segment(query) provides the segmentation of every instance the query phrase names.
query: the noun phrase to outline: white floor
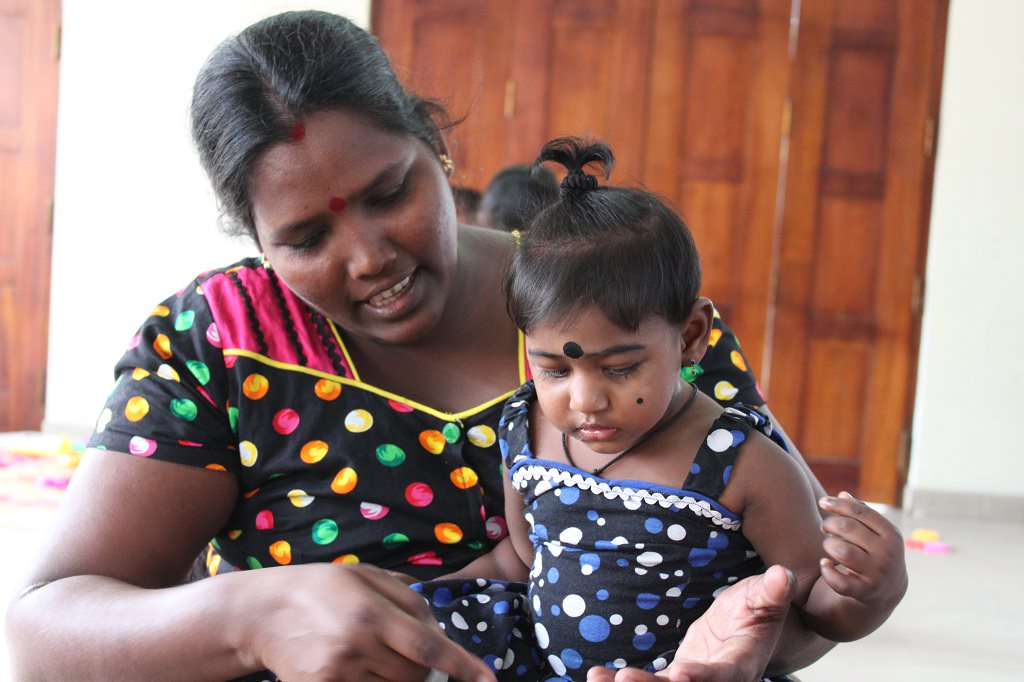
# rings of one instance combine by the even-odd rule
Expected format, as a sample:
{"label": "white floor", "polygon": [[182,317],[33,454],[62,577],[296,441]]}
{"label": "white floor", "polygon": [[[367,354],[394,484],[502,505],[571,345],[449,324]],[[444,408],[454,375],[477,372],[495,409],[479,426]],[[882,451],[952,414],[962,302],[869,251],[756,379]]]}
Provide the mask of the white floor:
{"label": "white floor", "polygon": [[[899,522],[908,538],[914,528],[935,528],[952,550],[947,554],[928,554],[913,550],[906,552],[911,584],[907,596],[887,623],[867,639],[839,646],[819,662],[798,674],[801,682],[830,682],[926,680],[933,682],[981,680],[988,682],[1024,681],[1024,581],[1016,582],[1017,570],[1024,572],[1024,528],[1023,524],[969,522],[948,518]],[[16,557],[29,556],[52,512],[39,510],[3,520],[0,537],[6,560],[0,563],[0,593],[5,603],[22,571]],[[0,679],[9,679],[5,643],[0,640]]]}
{"label": "white floor", "polygon": [[983,680],[987,682],[1024,681],[1024,581],[1016,582],[1017,570],[1024,570],[1024,525],[1017,523],[987,523],[951,518],[899,521],[906,538],[916,528],[930,528],[940,532],[942,541],[951,545],[949,554],[926,554],[917,550],[906,551],[910,583],[907,595],[889,620],[877,632],[858,642],[840,645],[816,664],[798,674],[802,682],[851,682],[866,679],[885,681],[924,680],[931,682]]}

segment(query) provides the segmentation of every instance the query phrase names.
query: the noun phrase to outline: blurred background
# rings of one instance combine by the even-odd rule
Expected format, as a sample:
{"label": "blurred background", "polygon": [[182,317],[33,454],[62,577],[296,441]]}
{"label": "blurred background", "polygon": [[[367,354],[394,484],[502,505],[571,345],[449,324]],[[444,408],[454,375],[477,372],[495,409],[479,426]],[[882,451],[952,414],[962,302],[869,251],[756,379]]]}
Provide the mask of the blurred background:
{"label": "blurred background", "polygon": [[[198,273],[254,253],[253,245],[218,233],[218,210],[188,137],[188,110],[193,77],[216,43],[261,17],[284,9],[314,7],[344,14],[377,34],[406,85],[445,104],[459,123],[450,133],[457,185],[481,190],[501,166],[530,161],[543,142],[557,135],[586,133],[609,140],[619,159],[612,180],[655,190],[677,205],[696,235],[705,265],[705,290],[737,332],[769,403],[829,491],[848,490],[885,508],[908,531],[946,523],[946,552],[910,554],[913,601],[926,610],[941,603],[937,594],[914,590],[914,570],[931,571],[919,584],[968,584],[982,596],[959,592],[985,643],[950,645],[942,636],[898,630],[904,610],[867,642],[889,642],[894,660],[935,667],[931,679],[962,673],[941,657],[956,655],[968,669],[1001,680],[1003,641],[1024,641],[1024,629],[999,615],[1024,604],[1016,587],[994,600],[987,569],[1024,541],[1024,364],[1024,306],[1016,298],[1024,287],[1022,182],[1024,82],[1024,4],[1014,0],[345,0],[300,3],[263,0],[188,0],[163,4],[111,0],[0,0],[0,433],[0,516],[12,544],[29,551],[111,386],[113,365],[148,310]],[[852,670],[842,646],[819,679],[839,680]],[[904,656],[927,640],[938,655]]]}

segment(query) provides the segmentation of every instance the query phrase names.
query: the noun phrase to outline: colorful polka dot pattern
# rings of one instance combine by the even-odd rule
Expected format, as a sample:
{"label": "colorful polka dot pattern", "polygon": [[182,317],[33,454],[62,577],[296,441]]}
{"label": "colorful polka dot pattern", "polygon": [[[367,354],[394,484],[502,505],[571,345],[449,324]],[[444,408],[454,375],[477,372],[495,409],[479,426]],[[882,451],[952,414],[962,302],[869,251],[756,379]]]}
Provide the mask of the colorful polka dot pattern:
{"label": "colorful polka dot pattern", "polygon": [[[499,449],[495,430],[502,408],[500,402],[461,421],[441,418],[379,393],[349,377],[307,371],[274,357],[272,363],[251,348],[227,348],[224,341],[241,337],[240,321],[228,313],[243,309],[229,298],[238,294],[223,273],[211,273],[154,309],[117,368],[121,378],[96,424],[92,446],[230,472],[239,479],[241,496],[226,528],[215,539],[218,572],[311,562],[369,563],[427,578],[451,571],[483,553],[505,536]],[[265,330],[278,305],[272,297],[251,297]],[[254,260],[234,270],[242,279],[267,276]],[[316,328],[300,332],[310,338],[318,338]]]}
{"label": "colorful polka dot pattern", "polygon": [[522,661],[539,661],[543,679],[582,679],[591,665],[620,668],[634,666],[657,672],[668,665],[686,628],[705,611],[718,590],[765,568],[739,529],[740,519],[715,501],[725,485],[739,449],[752,428],[767,428],[766,419],[754,410],[741,406],[728,409],[713,425],[694,460],[694,467],[679,489],[603,479],[562,463],[535,458],[529,447],[526,414],[535,394],[531,381],[509,401],[499,431],[506,464],[516,488],[522,492],[535,553],[523,610],[515,613],[505,587],[482,581],[475,586],[443,585],[439,588],[463,595],[459,600],[438,599],[434,584],[419,585],[450,637],[485,659],[500,665],[508,679],[531,679],[531,668]]}

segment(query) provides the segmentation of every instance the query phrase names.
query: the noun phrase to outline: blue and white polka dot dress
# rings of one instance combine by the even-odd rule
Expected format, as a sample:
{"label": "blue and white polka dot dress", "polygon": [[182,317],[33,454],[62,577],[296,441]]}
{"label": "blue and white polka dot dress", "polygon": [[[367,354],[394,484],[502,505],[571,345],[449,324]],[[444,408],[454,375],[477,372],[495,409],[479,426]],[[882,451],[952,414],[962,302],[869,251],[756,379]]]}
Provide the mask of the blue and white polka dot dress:
{"label": "blue and white polka dot dress", "polygon": [[741,517],[716,502],[726,484],[739,448],[753,428],[770,429],[762,414],[742,406],[727,408],[710,429],[687,478],[678,489],[637,481],[606,479],[565,464],[535,457],[529,447],[527,412],[535,394],[532,382],[526,384],[507,402],[499,431],[507,472],[524,498],[535,554],[527,587],[492,581],[446,581],[420,586],[449,636],[492,664],[501,679],[583,680],[590,666],[638,667],[653,671],[667,667],[687,627],[707,609],[717,592],[747,576],[764,571],[764,564],[740,531]]}

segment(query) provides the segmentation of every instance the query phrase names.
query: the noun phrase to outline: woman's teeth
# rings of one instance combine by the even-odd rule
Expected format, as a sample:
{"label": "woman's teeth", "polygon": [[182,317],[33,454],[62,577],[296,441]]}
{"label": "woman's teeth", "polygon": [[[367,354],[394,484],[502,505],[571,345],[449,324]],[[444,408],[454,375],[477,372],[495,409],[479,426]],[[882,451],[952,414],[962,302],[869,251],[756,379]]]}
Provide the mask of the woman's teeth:
{"label": "woman's teeth", "polygon": [[374,307],[380,307],[387,304],[388,301],[401,293],[408,288],[411,282],[412,274],[405,278],[388,289],[376,295],[368,300],[368,304]]}

